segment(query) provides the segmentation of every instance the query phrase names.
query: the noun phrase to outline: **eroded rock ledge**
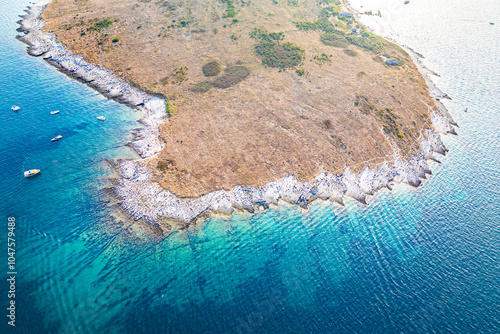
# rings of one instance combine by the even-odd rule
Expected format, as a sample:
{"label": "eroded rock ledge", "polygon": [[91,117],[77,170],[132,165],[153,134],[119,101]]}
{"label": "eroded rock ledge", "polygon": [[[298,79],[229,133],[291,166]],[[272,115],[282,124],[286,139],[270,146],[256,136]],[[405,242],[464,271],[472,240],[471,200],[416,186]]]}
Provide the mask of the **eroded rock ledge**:
{"label": "eroded rock ledge", "polygon": [[[391,189],[390,182],[403,182],[416,187],[431,173],[427,160],[439,161],[432,155],[436,152],[443,155],[447,152],[438,134],[455,134],[452,124],[456,125],[442,104],[438,103],[438,110],[431,113],[432,122],[434,129],[425,129],[425,135],[421,136],[420,145],[421,152],[410,159],[403,159],[394,143],[395,154],[392,161],[387,161],[379,168],[374,170],[367,167],[357,175],[346,165],[344,174],[338,175],[325,171],[320,174],[311,182],[299,182],[294,176],[290,175],[261,187],[253,187],[237,186],[229,190],[214,191],[197,198],[179,198],[156,182],[146,167],[148,159],[154,158],[163,147],[163,143],[159,140],[159,125],[166,120],[165,101],[140,91],[117,77],[110,71],[88,63],[82,57],[74,55],[58,43],[54,35],[43,31],[43,22],[39,17],[50,0],[44,0],[27,9],[27,15],[22,16],[19,31],[25,33],[18,38],[29,45],[28,52],[32,55],[42,57],[65,73],[86,83],[108,97],[138,108],[143,108],[146,112],[146,116],[142,121],[144,126],[136,131],[134,140],[131,144],[143,158],[138,160],[121,160],[116,165],[121,176],[115,183],[114,192],[120,199],[119,205],[123,208],[136,220],[141,220],[154,225],[166,221],[176,221],[186,225],[200,217],[212,213],[221,213],[230,214],[235,210],[244,210],[252,213],[259,210],[268,208],[270,204],[276,204],[281,200],[306,208],[313,201],[317,199],[329,200],[342,204],[346,195],[362,203],[367,203],[367,197],[383,187]],[[431,93],[437,102],[444,95],[432,86]]]}

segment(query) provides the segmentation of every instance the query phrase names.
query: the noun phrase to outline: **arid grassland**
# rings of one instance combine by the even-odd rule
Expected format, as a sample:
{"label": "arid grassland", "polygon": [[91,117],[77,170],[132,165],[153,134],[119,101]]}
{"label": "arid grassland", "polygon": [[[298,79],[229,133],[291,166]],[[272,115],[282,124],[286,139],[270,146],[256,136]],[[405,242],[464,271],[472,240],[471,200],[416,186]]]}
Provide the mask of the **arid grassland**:
{"label": "arid grassland", "polygon": [[[354,20],[339,16],[341,3],[313,0],[203,0],[54,0],[44,12],[45,29],[53,32],[68,49],[94,63],[110,70],[146,91],[164,96],[167,100],[168,119],[161,127],[161,137],[166,144],[159,156],[150,160],[150,170],[161,185],[182,197],[195,197],[219,189],[229,189],[236,185],[258,186],[292,173],[301,180],[310,180],[324,170],[341,174],[347,165],[357,172],[367,166],[376,167],[385,160],[390,160],[396,150],[407,156],[414,154],[423,129],[430,126],[430,111],[435,107],[423,78],[410,58],[402,49],[367,31]],[[402,63],[391,67],[384,62],[391,57]]]}

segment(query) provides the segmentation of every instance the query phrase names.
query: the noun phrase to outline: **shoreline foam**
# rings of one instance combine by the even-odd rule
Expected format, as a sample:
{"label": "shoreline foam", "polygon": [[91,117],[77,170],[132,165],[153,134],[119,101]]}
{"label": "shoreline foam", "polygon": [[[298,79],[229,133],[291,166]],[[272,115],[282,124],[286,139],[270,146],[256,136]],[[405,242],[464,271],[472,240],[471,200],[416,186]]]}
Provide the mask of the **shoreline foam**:
{"label": "shoreline foam", "polygon": [[41,56],[47,61],[57,67],[64,73],[85,83],[107,97],[136,108],[142,108],[147,114],[141,121],[144,126],[134,132],[134,139],[130,144],[142,158],[138,160],[119,160],[116,165],[121,178],[116,181],[113,191],[119,199],[118,205],[129,213],[133,219],[142,221],[158,227],[158,221],[176,221],[184,224],[188,224],[213,213],[231,214],[236,210],[252,212],[268,208],[272,204],[277,205],[280,200],[306,208],[312,202],[317,199],[329,200],[343,205],[344,196],[348,196],[367,205],[367,196],[373,195],[377,190],[384,188],[391,189],[390,182],[402,182],[418,188],[427,174],[432,174],[426,160],[438,161],[432,153],[446,154],[447,150],[442,142],[439,134],[456,134],[452,125],[456,125],[444,106],[438,99],[446,97],[432,82],[416,54],[408,48],[404,49],[410,54],[430,88],[431,96],[436,100],[439,112],[432,112],[431,117],[434,129],[425,129],[420,143],[421,153],[407,161],[399,155],[395,144],[393,162],[384,162],[380,168],[375,170],[367,167],[356,176],[347,165],[344,174],[338,175],[328,172],[323,172],[312,181],[299,182],[294,176],[290,175],[261,187],[236,186],[230,190],[218,190],[196,198],[182,199],[160,186],[147,171],[146,160],[158,154],[163,146],[159,139],[159,125],[164,122],[167,114],[164,100],[145,93],[118,78],[110,71],[88,63],[80,56],[74,55],[58,42],[53,34],[43,31],[44,22],[40,17],[50,0],[42,0],[28,8],[27,15],[21,16],[19,31],[25,34],[17,38],[29,45],[28,54],[35,56]]}

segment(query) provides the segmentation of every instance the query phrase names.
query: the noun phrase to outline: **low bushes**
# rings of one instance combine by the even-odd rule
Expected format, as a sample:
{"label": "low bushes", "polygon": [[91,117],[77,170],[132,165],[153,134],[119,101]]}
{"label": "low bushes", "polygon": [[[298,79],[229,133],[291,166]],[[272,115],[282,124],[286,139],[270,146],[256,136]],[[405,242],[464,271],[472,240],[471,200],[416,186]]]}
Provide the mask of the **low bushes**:
{"label": "low bushes", "polygon": [[287,42],[282,44],[281,42],[284,37],[283,33],[267,33],[267,31],[263,29],[254,29],[250,35],[250,37],[256,39],[257,43],[254,48],[257,55],[262,61],[262,65],[281,69],[292,68],[301,64],[304,58],[304,51],[299,47]]}
{"label": "low bushes", "polygon": [[378,36],[372,35],[368,37],[346,36],[347,40],[353,44],[357,46],[371,51],[375,53],[380,53],[387,44],[387,42],[382,38]]}
{"label": "low bushes", "polygon": [[110,18],[106,18],[99,21],[92,20],[90,23],[93,23],[87,29],[88,32],[93,32],[91,31],[99,32],[104,29],[109,27],[114,21],[114,20]]}
{"label": "low bushes", "polygon": [[221,71],[221,66],[219,62],[215,61],[211,61],[203,66],[202,68],[203,74],[207,77],[214,76],[218,75]]}
{"label": "low bushes", "polygon": [[350,44],[349,43],[345,38],[345,37],[343,32],[336,30],[338,31],[326,32],[320,35],[320,40],[323,44],[331,46],[340,47],[345,47]]}

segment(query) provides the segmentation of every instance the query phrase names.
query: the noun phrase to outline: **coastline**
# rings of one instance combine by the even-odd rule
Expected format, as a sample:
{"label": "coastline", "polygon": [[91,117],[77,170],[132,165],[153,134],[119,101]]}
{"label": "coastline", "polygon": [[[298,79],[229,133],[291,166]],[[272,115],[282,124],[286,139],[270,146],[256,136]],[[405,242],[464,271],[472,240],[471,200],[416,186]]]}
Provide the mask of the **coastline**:
{"label": "coastline", "polygon": [[347,165],[343,174],[338,175],[324,171],[312,181],[299,182],[294,176],[290,175],[261,187],[236,186],[230,190],[218,190],[196,198],[180,198],[155,182],[144,166],[146,159],[153,157],[162,149],[163,145],[159,139],[158,126],[166,119],[165,101],[136,89],[126,82],[118,78],[110,71],[88,63],[80,56],[74,55],[58,42],[53,34],[43,31],[43,20],[39,17],[51,0],[43,0],[27,8],[27,15],[22,16],[19,31],[25,34],[18,39],[29,45],[28,54],[35,56],[41,56],[64,73],[85,83],[107,97],[136,108],[143,108],[147,115],[141,121],[143,127],[134,132],[134,139],[130,144],[142,158],[138,160],[121,160],[117,162],[116,169],[121,177],[114,181],[113,192],[119,200],[118,205],[134,219],[156,226],[165,222],[176,222],[185,225],[214,213],[230,214],[237,210],[253,213],[268,208],[272,204],[277,205],[280,200],[306,208],[308,204],[317,199],[327,200],[343,204],[344,196],[348,196],[362,203],[367,204],[367,198],[381,188],[391,188],[390,182],[402,182],[418,188],[427,174],[432,174],[426,160],[439,161],[433,156],[434,152],[445,155],[447,150],[442,142],[439,134],[456,134],[452,125],[457,125],[439,100],[445,96],[432,82],[417,56],[412,50],[405,48],[412,58],[428,85],[432,96],[438,104],[439,113],[433,112],[431,116],[434,129],[425,129],[420,143],[421,153],[409,160],[404,159],[399,155],[395,144],[393,162],[387,161],[377,170],[366,168],[356,176]]}

